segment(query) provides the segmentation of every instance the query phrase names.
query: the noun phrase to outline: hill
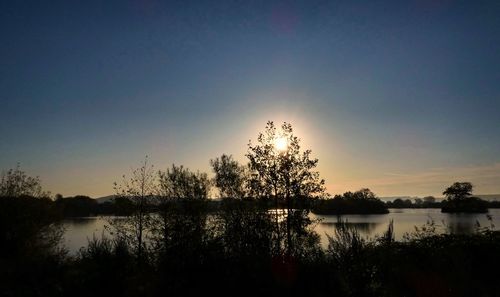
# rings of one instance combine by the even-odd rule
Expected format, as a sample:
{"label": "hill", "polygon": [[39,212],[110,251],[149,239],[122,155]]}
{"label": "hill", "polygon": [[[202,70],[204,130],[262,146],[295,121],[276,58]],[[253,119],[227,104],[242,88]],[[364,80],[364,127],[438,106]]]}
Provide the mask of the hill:
{"label": "hill", "polygon": [[112,201],[115,197],[115,195],[107,195],[109,196],[98,197],[100,198],[95,198],[95,201],[96,199],[98,203],[111,202],[112,202]]}

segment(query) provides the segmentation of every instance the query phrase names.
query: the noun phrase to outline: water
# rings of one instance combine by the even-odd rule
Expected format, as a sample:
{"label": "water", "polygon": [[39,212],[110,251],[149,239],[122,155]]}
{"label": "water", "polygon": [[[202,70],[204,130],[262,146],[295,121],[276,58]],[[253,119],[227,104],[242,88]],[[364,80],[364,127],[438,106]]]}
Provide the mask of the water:
{"label": "water", "polygon": [[[415,232],[415,227],[421,227],[431,221],[435,222],[436,232],[441,233],[446,233],[469,234],[475,232],[479,223],[479,227],[490,227],[492,223],[496,231],[500,226],[500,209],[490,209],[488,214],[493,220],[488,220],[487,214],[453,214],[441,213],[440,209],[390,209],[390,213],[381,215],[348,215],[340,216],[341,220],[347,220],[349,226],[355,227],[363,238],[374,238],[379,235],[381,235],[386,231],[390,221],[394,220],[394,235],[396,240],[402,240],[405,234]],[[321,242],[323,247],[327,247],[328,241],[326,234],[334,235],[339,216],[326,215],[314,215],[311,217],[320,219],[320,223],[315,227],[315,231],[321,236]]]}
{"label": "water", "polygon": [[[427,223],[430,219],[436,223],[436,231],[441,233],[445,232],[460,233],[471,233],[476,230],[477,222],[483,227],[489,227],[493,222],[496,230],[500,228],[500,209],[490,209],[488,214],[492,216],[492,221],[489,221],[486,214],[442,214],[439,209],[390,209],[390,213],[381,215],[344,215],[339,218],[346,220],[349,225],[357,229],[362,236],[366,238],[372,238],[385,232],[391,219],[394,221],[394,231],[396,240],[402,240],[405,233],[410,233],[415,231],[415,226],[420,227]],[[86,246],[88,242],[94,236],[100,238],[102,234],[109,235],[104,226],[108,224],[107,217],[88,217],[65,220],[64,225],[65,229],[64,244],[71,254],[75,254],[80,248]],[[323,247],[327,247],[328,241],[326,234],[334,235],[337,222],[339,217],[334,215],[317,215],[311,214],[311,218],[320,220],[315,226],[315,230],[321,237],[321,243]]]}
{"label": "water", "polygon": [[93,238],[93,236],[100,238],[104,234],[105,236],[109,236],[109,232],[107,231],[105,227],[108,223],[107,218],[103,217],[84,217],[80,218],[76,218],[66,219],[63,224],[65,229],[63,241],[64,246],[66,247],[71,254],[76,254],[79,249],[85,246],[87,246],[88,240]]}

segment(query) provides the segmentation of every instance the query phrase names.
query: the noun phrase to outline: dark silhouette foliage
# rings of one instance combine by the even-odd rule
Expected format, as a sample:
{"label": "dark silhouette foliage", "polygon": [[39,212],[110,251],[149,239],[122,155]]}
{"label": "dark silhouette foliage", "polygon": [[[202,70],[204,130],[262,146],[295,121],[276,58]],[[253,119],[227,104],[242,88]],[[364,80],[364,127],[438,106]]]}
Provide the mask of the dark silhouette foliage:
{"label": "dark silhouette foliage", "polygon": [[291,124],[284,122],[279,129],[269,120],[263,133],[259,133],[256,144],[249,143],[246,156],[249,160],[249,166],[251,179],[248,184],[251,195],[265,201],[274,200],[274,212],[275,230],[273,242],[275,255],[279,257],[285,254],[289,258],[300,255],[301,251],[295,248],[295,241],[308,240],[307,226],[311,223],[308,217],[309,207],[305,202],[306,200],[325,196],[325,181],[320,178],[319,172],[314,171],[318,163],[318,159],[311,158],[311,150],[302,151],[300,145],[300,139],[294,135]]}
{"label": "dark silhouette foliage", "polygon": [[42,190],[41,182],[38,176],[34,177],[28,175],[20,169],[20,164],[17,164],[17,167],[14,169],[10,169],[2,173],[0,180],[0,197],[18,197],[22,196],[37,197],[43,197],[48,198],[51,194]]}
{"label": "dark silhouette foliage", "polygon": [[362,189],[355,192],[347,192],[342,195],[337,195],[331,199],[322,199],[315,202],[313,209],[313,213],[325,215],[354,214],[386,214],[388,211],[386,204],[376,197],[375,194],[368,189]]}
{"label": "dark silhouette foliage", "polygon": [[475,197],[471,197],[472,193],[473,185],[468,182],[456,182],[446,189],[443,193],[447,199],[442,202],[442,206],[441,211],[447,213],[465,212],[466,213],[484,213],[488,212],[488,204],[484,201],[479,198]]}
{"label": "dark silhouette foliage", "polygon": [[[316,213],[338,214],[345,213],[386,213],[389,203],[383,203],[368,189],[338,195],[331,199],[324,199],[323,182],[314,170],[317,159],[310,159],[310,151],[301,152],[298,139],[292,134],[291,126],[284,124],[279,131],[271,122],[259,137],[259,144],[249,147],[250,166],[246,169],[226,155],[211,161],[216,175],[214,183],[223,197],[219,202],[208,199],[212,183],[206,174],[175,165],[164,171],[153,171],[146,161],[117,187],[117,195],[111,201],[100,204],[88,197],[78,196],[65,198],[59,195],[55,201],[45,197],[38,178],[31,178],[19,169],[10,171],[2,179],[2,195],[0,199],[0,296],[270,296],[499,296],[500,286],[495,273],[490,273],[488,267],[500,266],[500,232],[487,227],[478,227],[475,233],[466,235],[437,234],[434,224],[418,228],[402,241],[395,241],[393,221],[381,236],[374,239],[363,238],[347,221],[338,220],[327,249],[321,248],[318,236],[308,215],[311,206]],[[112,213],[125,215],[112,223],[113,236],[94,237],[76,255],[69,257],[61,246],[60,220],[65,217]],[[477,201],[472,195],[472,185],[460,182],[444,191],[448,198],[443,204],[444,208],[455,202],[453,209],[474,209],[468,201]],[[391,205],[419,207],[438,204],[433,198],[419,201],[394,201]],[[276,136],[285,137],[287,146],[274,147]],[[33,198],[25,193],[37,194]]]}
{"label": "dark silhouette foliage", "polygon": [[462,200],[472,195],[472,193],[473,185],[469,182],[455,182],[455,183],[446,189],[443,193],[443,195],[445,195],[447,199],[452,200]]}
{"label": "dark silhouette foliage", "polygon": [[78,196],[63,198],[56,199],[55,203],[58,208],[62,211],[63,216],[68,217],[75,217],[94,216],[100,213],[100,208],[96,200],[87,196],[79,195]]}
{"label": "dark silhouette foliage", "polygon": [[141,167],[132,170],[132,175],[128,178],[124,175],[121,184],[115,183],[116,196],[122,199],[127,199],[121,201],[128,201],[130,208],[130,213],[125,220],[111,220],[110,222],[116,232],[117,236],[122,240],[128,242],[137,256],[138,261],[141,263],[145,260],[143,251],[147,248],[145,239],[147,226],[150,214],[150,209],[151,201],[155,194],[156,189],[155,178],[152,165],[148,165],[148,158],[146,157]]}
{"label": "dark silhouette foliage", "polygon": [[[60,212],[55,206],[52,200],[47,198],[41,187],[40,179],[28,176],[18,168],[14,170],[10,170],[3,176],[1,181],[2,193],[0,197],[0,296],[47,296],[57,294],[60,290],[58,279],[62,276],[65,263],[67,259],[65,251],[60,245],[63,231],[59,222],[62,217]],[[28,194],[36,195],[36,197],[30,196]]]}
{"label": "dark silhouette foliage", "polygon": [[246,196],[246,188],[245,190],[247,180],[245,167],[239,164],[237,161],[233,160],[232,156],[224,154],[220,157],[210,160],[210,164],[215,174],[214,181],[215,186],[219,189],[221,199],[222,198],[242,198]]}

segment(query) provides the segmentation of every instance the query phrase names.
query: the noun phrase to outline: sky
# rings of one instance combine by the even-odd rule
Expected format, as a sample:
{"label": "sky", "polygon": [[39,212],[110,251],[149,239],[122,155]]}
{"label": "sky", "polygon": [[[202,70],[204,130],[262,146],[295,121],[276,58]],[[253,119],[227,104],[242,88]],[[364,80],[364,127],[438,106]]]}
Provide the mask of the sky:
{"label": "sky", "polygon": [[225,153],[244,163],[249,139],[255,140],[269,120],[279,123],[290,122],[304,149],[311,149],[319,161],[318,169],[325,180],[330,195],[367,187],[380,196],[441,196],[442,191],[454,181],[471,181],[477,194],[500,194],[500,1],[413,0],[409,1],[99,1],[84,1],[1,1],[0,7],[0,170],[6,170],[19,164],[28,174],[40,176],[45,189],[67,196],[81,194],[97,197],[113,194],[113,183],[139,165],[147,154],[156,169],[167,169],[172,163],[210,173],[209,160]]}

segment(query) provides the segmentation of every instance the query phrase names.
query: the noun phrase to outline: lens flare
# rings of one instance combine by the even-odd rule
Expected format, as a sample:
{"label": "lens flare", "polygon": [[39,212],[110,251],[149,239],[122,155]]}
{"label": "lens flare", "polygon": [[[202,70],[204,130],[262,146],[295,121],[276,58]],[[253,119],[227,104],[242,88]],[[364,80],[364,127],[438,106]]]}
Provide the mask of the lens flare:
{"label": "lens flare", "polygon": [[286,151],[288,147],[288,142],[286,138],[282,137],[275,139],[274,143],[275,149],[281,152],[284,151]]}

